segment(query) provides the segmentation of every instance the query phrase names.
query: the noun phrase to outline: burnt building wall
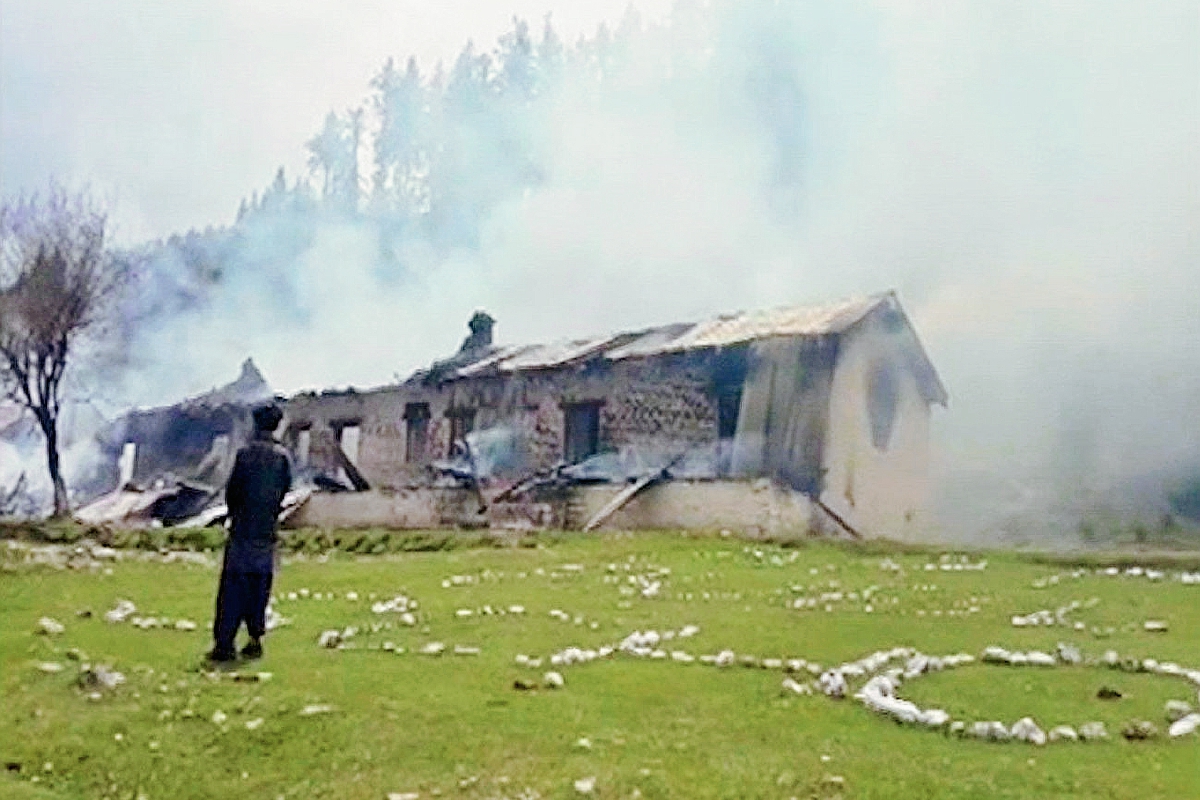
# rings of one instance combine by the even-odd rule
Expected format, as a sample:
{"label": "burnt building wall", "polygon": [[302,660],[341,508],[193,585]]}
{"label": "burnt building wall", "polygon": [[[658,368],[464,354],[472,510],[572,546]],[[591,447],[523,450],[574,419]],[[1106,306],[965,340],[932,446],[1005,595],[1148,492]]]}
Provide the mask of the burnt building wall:
{"label": "burnt building wall", "polygon": [[[287,443],[297,449],[302,430],[325,429],[337,436],[348,425],[358,426],[358,454],[349,454],[372,486],[398,488],[429,483],[429,462],[450,457],[453,431],[509,431],[516,451],[496,472],[497,479],[515,478],[569,459],[569,433],[577,447],[604,452],[670,455],[716,442],[719,433],[720,391],[726,391],[720,375],[726,354],[712,350],[609,362],[602,359],[560,367],[427,383],[418,378],[400,385],[370,390],[297,395],[287,403]],[[317,451],[308,453],[312,468],[330,470],[336,467]],[[409,440],[412,434],[424,436],[419,447]],[[587,430],[590,414],[595,416],[595,432]]]}

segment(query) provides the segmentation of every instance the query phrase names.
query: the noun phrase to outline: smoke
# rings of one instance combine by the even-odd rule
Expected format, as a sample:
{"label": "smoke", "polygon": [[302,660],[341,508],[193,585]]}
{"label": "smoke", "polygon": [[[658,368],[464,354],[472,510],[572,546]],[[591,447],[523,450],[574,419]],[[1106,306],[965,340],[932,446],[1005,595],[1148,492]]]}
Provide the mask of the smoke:
{"label": "smoke", "polygon": [[455,350],[472,310],[485,307],[497,319],[500,342],[540,341],[702,317],[735,309],[812,302],[895,287],[951,394],[950,409],[934,411],[939,507],[948,535],[1040,535],[1065,530],[1081,512],[1100,507],[1159,514],[1171,483],[1200,468],[1200,262],[1200,18],[1189,0],[1068,4],[966,0],[932,7],[884,0],[837,3],[754,1],[679,5],[663,23],[634,23],[602,81],[572,70],[520,118],[538,180],[511,192],[513,164],[495,145],[495,130],[457,128],[455,144],[474,154],[461,188],[464,196],[502,195],[482,208],[472,235],[450,242],[410,230],[398,234],[370,218],[303,217],[305,224],[242,225],[219,276],[206,283],[152,281],[129,346],[139,362],[125,391],[140,402],[167,402],[229,380],[241,359],[251,355],[277,391],[389,382]]}

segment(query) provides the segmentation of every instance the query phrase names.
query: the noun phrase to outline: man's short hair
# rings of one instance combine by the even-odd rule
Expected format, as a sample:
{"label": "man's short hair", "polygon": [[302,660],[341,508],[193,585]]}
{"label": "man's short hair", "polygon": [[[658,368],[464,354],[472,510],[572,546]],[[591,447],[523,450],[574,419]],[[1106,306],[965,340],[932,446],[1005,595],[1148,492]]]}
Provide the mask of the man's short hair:
{"label": "man's short hair", "polygon": [[270,403],[253,408],[252,414],[254,425],[256,430],[266,432],[272,432],[277,429],[283,417],[283,412],[277,404]]}

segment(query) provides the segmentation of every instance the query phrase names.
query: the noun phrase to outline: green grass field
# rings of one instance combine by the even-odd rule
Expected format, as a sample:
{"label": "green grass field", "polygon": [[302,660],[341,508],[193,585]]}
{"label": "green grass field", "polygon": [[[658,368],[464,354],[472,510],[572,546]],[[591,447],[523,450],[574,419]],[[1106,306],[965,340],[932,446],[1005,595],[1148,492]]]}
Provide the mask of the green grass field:
{"label": "green grass field", "polygon": [[[781,669],[711,666],[617,655],[582,665],[551,667],[548,656],[565,648],[615,644],[631,632],[699,626],[699,634],[662,645],[698,656],[727,649],[761,658],[802,658],[828,666],[901,644],[932,654],[979,653],[988,645],[1051,651],[1065,641],[1096,657],[1106,650],[1200,668],[1200,587],[1173,578],[1111,577],[1001,553],[970,554],[989,563],[984,571],[927,569],[941,554],[812,544],[790,548],[726,538],[649,533],[634,535],[545,535],[532,547],[480,547],[371,556],[298,557],[286,562],[276,579],[277,610],[292,622],[267,636],[265,659],[240,669],[271,672],[267,682],[240,682],[201,671],[217,575],[216,567],[128,559],[112,563],[109,571],[11,567],[0,573],[0,754],[5,764],[0,796],[21,798],[386,798],[391,793],[429,798],[581,798],[574,782],[594,776],[592,796],[602,798],[1055,798],[1200,798],[1200,736],[1129,743],[1118,732],[1132,718],[1152,720],[1166,734],[1165,701],[1197,702],[1197,688],[1180,679],[1087,666],[1048,668],[972,665],[904,683],[900,695],[967,720],[1035,718],[1043,727],[1103,720],[1112,738],[1097,743],[991,744],[893,723],[853,701],[783,693]],[[127,682],[96,700],[77,686],[80,665],[68,656],[72,648],[127,675]],[[139,614],[196,621],[196,632],[106,623],[101,616],[123,597],[136,603]],[[1087,604],[1069,617],[1085,626],[1012,627],[1010,617],[1071,603]],[[369,607],[401,592],[419,602],[415,627]],[[360,627],[346,650],[321,649],[315,643],[322,630]],[[549,668],[564,674],[564,688],[517,691],[514,680],[538,682]],[[58,637],[34,632],[43,615],[66,625]],[[643,597],[637,576],[662,581],[657,596]],[[447,653],[436,657],[414,652],[432,641],[445,643]],[[518,653],[546,659],[539,669],[515,664]],[[1119,689],[1122,700],[1097,700],[1101,685]],[[793,599],[822,596],[813,609],[792,609]],[[1142,629],[1150,618],[1169,623],[1165,634]],[[333,706],[327,714],[301,715],[311,703]],[[62,672],[43,673],[38,662],[61,662]],[[479,655],[452,655],[455,646],[479,648]],[[517,604],[525,613],[485,614]],[[406,649],[402,655],[381,648],[385,641]]]}

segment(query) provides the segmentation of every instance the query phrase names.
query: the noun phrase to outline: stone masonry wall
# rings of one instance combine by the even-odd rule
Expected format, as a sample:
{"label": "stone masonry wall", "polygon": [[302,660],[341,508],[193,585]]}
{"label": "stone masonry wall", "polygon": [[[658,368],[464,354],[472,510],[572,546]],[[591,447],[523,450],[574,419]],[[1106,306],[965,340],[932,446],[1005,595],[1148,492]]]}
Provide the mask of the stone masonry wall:
{"label": "stone masonry wall", "polygon": [[[306,426],[334,429],[347,422],[356,422],[360,429],[358,467],[373,487],[398,488],[428,484],[432,476],[426,463],[449,456],[450,419],[446,413],[458,409],[473,409],[475,431],[506,426],[515,432],[521,455],[519,467],[497,477],[512,480],[538,468],[551,467],[563,458],[565,416],[563,404],[594,401],[600,404],[599,451],[631,449],[654,453],[675,452],[717,439],[717,404],[712,375],[712,353],[700,352],[614,362],[598,361],[552,369],[453,381],[440,385],[425,385],[417,381],[370,390],[298,395],[287,402],[289,429],[285,441],[295,446],[297,431]],[[406,408],[407,403],[428,403],[430,414],[425,464],[405,464]],[[316,469],[329,466],[314,462]]]}

